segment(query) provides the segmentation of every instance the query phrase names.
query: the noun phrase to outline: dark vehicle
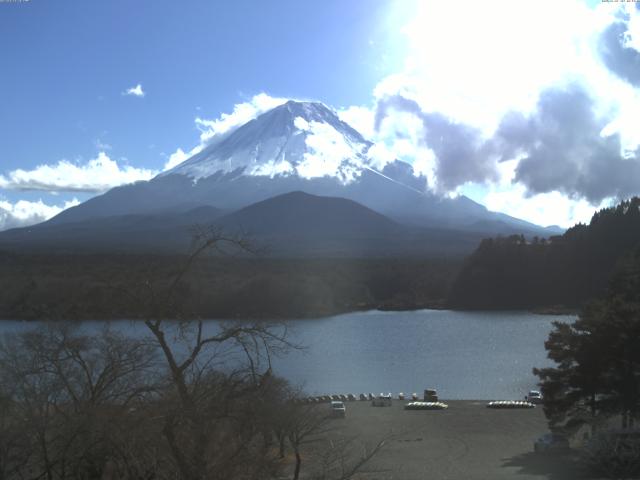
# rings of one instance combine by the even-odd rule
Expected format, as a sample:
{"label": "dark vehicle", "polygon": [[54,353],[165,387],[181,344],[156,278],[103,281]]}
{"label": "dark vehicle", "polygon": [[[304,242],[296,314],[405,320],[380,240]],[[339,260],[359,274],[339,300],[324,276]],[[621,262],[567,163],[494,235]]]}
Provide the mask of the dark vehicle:
{"label": "dark vehicle", "polygon": [[566,451],[570,449],[569,439],[564,435],[556,433],[546,433],[534,442],[534,451],[537,453],[550,453]]}
{"label": "dark vehicle", "polygon": [[425,389],[423,395],[423,400],[426,402],[436,402],[438,401],[438,397],[437,392],[435,389]]}

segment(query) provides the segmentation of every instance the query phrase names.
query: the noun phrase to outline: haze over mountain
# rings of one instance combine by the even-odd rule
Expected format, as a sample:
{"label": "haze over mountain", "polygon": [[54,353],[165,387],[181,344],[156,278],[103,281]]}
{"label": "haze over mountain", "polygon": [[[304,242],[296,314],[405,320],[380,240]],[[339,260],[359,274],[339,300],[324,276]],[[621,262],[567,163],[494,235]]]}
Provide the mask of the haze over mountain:
{"label": "haze over mountain", "polygon": [[[519,233],[544,236],[559,232],[555,228],[548,229],[499,213],[492,212],[466,197],[442,198],[429,192],[426,178],[416,173],[411,165],[397,160],[380,167],[371,153],[371,143],[322,103],[290,101],[263,114],[234,130],[214,138],[206,148],[174,168],[148,181],[118,187],[67,210],[52,219],[37,226],[0,234],[0,244],[65,244],[98,243],[108,246],[110,237],[120,248],[124,243],[121,235],[136,236],[135,243],[144,246],[145,240],[156,246],[160,240],[173,247],[182,243],[169,240],[184,237],[187,224],[210,222],[220,216],[278,196],[296,192],[325,197],[321,200],[299,194],[253,207],[230,216],[219,225],[228,226],[244,222],[256,234],[282,238],[287,236],[353,239],[357,229],[360,237],[398,238],[417,228],[423,234],[428,230],[454,232],[472,232],[477,235]],[[251,214],[268,208],[270,215]],[[295,211],[304,214],[304,221],[294,215]],[[170,234],[180,228],[180,233]]]}

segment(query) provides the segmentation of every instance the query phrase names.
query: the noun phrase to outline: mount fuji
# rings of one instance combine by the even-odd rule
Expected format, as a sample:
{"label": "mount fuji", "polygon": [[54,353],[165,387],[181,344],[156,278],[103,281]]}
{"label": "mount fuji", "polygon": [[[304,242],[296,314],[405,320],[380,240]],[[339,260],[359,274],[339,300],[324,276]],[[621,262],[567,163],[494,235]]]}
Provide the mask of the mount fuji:
{"label": "mount fuji", "polygon": [[[226,226],[235,225],[252,231],[251,215],[238,216],[239,211],[257,203],[283,196],[284,200],[274,201],[268,210],[273,225],[282,225],[280,219],[287,216],[293,205],[305,197],[286,195],[292,192],[302,192],[320,199],[302,203],[314,207],[306,213],[331,230],[337,223],[325,223],[322,217],[330,217],[345,207],[353,216],[356,225],[360,216],[366,216],[369,235],[374,231],[386,232],[380,237],[399,238],[407,233],[443,231],[468,235],[471,231],[478,236],[518,233],[545,236],[559,232],[554,229],[548,229],[490,210],[466,197],[442,198],[428,191],[426,178],[416,174],[410,164],[397,160],[379,168],[369,154],[373,145],[323,103],[288,101],[233,130],[217,136],[201,151],[172,169],[162,173],[151,180],[118,187],[67,210],[41,225],[4,232],[0,236],[0,244],[44,244],[45,239],[57,238],[62,245],[71,240],[77,245],[99,236],[104,244],[108,226],[109,235],[136,237],[140,247],[162,241],[149,231],[165,232],[164,237],[169,238],[168,232],[184,227],[188,221],[211,222]],[[287,235],[305,236],[301,222],[297,233],[294,225],[287,226]],[[269,220],[262,214],[260,231],[264,233]],[[326,231],[326,236],[339,237],[345,232]],[[328,197],[351,203],[338,205]],[[270,231],[269,235],[278,237],[278,232]],[[380,230],[372,225],[379,220]],[[306,212],[298,211],[302,219]],[[362,209],[354,208],[353,201]]]}

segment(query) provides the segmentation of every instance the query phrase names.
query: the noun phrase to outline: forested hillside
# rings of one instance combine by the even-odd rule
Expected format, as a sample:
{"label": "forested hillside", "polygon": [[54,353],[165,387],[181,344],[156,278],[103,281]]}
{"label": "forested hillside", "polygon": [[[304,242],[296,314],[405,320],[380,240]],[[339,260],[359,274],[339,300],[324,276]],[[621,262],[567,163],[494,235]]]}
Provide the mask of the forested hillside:
{"label": "forested hillside", "polygon": [[588,300],[602,295],[613,272],[622,257],[640,243],[640,198],[636,197],[614,206],[595,213],[589,225],[579,224],[571,228],[561,236],[528,241],[522,236],[513,236],[483,240],[478,248],[465,263],[453,285],[449,297],[449,303],[453,308],[484,309],[540,308],[563,306],[572,308],[579,307]]}
{"label": "forested hillside", "polygon": [[[292,318],[321,316],[356,310],[375,309],[412,309],[442,306],[451,283],[456,276],[462,261],[457,258],[286,259],[234,257],[206,257],[197,260],[183,280],[178,298],[182,310],[194,318]],[[143,318],[149,303],[161,296],[187,262],[185,256],[123,255],[53,255],[45,256],[4,254],[0,252],[0,319],[94,319]]]}

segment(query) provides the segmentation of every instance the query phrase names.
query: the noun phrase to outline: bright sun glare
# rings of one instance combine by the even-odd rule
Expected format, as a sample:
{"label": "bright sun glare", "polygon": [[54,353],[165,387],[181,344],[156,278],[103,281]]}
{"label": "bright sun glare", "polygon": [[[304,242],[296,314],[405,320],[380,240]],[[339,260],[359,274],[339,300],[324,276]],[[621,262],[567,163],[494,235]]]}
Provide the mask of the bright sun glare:
{"label": "bright sun glare", "polygon": [[[376,99],[398,94],[416,101],[424,112],[438,112],[457,122],[477,128],[486,139],[493,134],[506,113],[515,111],[526,115],[535,111],[542,90],[579,83],[593,97],[595,114],[608,119],[601,135],[619,134],[623,153],[635,150],[640,143],[640,134],[634,119],[640,118],[640,91],[615,75],[601,63],[598,41],[603,30],[620,15],[620,11],[605,3],[591,6],[579,0],[522,2],[499,0],[456,2],[399,0],[393,4],[388,19],[390,31],[405,40],[397,43],[396,54],[404,59],[402,70],[382,80],[375,90]],[[524,186],[511,183],[519,158],[513,158],[508,164],[497,166],[500,176],[496,182],[483,184],[468,183],[459,187],[457,193],[466,194],[489,207],[542,224],[556,224],[567,226],[579,221],[588,221],[595,207],[580,197],[571,198],[557,192],[531,194]],[[413,162],[431,181],[437,181],[434,155],[418,151],[411,139],[416,136],[416,123],[395,118],[396,125],[379,134],[384,138],[390,129],[404,129],[407,137],[389,147],[403,158],[413,157]],[[630,15],[628,45],[640,42],[640,21],[637,13]],[[607,205],[613,199],[605,199],[600,206]],[[632,4],[627,11],[633,13]]]}

